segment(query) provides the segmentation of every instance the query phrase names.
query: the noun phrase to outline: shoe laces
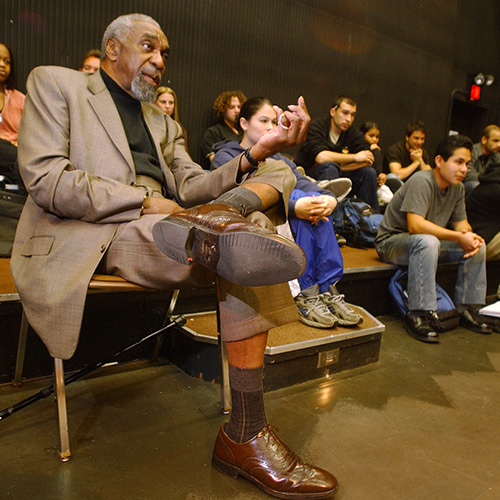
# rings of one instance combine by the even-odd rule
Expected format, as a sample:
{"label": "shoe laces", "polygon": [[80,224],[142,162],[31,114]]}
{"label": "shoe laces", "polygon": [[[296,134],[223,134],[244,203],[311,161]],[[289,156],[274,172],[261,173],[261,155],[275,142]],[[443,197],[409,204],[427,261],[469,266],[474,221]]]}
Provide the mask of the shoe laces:
{"label": "shoe laces", "polygon": [[321,296],[320,295],[316,295],[316,296],[309,297],[305,297],[304,302],[306,304],[310,307],[309,311],[310,310],[316,309],[322,312],[329,312],[328,308],[322,300]]}
{"label": "shoe laces", "polygon": [[344,299],[345,299],[345,295],[344,294],[332,295],[330,292],[327,296],[327,299],[329,303],[334,303],[345,310],[354,313],[354,310],[349,306],[347,304]]}

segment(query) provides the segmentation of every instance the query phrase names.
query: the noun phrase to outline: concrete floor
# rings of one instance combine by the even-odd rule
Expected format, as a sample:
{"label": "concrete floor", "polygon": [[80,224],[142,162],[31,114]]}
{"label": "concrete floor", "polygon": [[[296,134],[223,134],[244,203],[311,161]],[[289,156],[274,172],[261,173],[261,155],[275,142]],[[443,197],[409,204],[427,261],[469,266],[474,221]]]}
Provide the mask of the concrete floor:
{"label": "concrete floor", "polygon": [[[444,334],[441,346],[422,344],[408,337],[397,318],[381,318],[388,325],[383,337],[380,361],[376,365],[266,394],[268,418],[280,429],[279,436],[304,458],[333,472],[342,484],[335,500],[499,500],[500,493],[500,335],[484,336],[460,329]],[[243,479],[234,480],[212,469],[210,460],[213,442],[218,428],[225,418],[218,410],[219,386],[191,379],[172,366],[149,367],[82,380],[68,386],[70,428],[73,456],[70,462],[61,465],[55,456],[56,433],[52,398],[37,402],[0,422],[0,499],[129,500],[194,500],[259,499],[270,498]],[[47,384],[30,381],[22,391],[0,386],[0,409],[11,405]]]}

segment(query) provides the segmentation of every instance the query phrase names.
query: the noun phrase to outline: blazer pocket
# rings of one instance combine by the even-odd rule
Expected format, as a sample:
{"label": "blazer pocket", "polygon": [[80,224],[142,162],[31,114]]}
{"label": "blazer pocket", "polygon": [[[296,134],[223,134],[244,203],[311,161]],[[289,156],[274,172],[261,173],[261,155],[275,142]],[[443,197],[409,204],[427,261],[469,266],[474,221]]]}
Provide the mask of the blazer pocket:
{"label": "blazer pocket", "polygon": [[32,237],[26,244],[21,254],[21,255],[29,257],[34,256],[38,256],[45,255],[49,254],[52,248],[55,237],[53,236],[38,236],[36,237]]}

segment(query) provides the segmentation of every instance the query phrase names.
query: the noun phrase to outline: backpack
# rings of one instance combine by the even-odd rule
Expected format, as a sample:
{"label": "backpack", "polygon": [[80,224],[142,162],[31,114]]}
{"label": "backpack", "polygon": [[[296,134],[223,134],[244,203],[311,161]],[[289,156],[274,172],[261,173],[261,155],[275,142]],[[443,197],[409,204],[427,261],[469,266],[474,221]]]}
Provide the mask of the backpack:
{"label": "backpack", "polygon": [[349,246],[360,248],[369,248],[374,247],[374,241],[383,216],[379,214],[368,204],[356,196],[350,198],[346,198],[340,202],[334,213],[334,223],[336,232],[345,238]]}
{"label": "backpack", "polygon": [[[440,285],[436,283],[437,312],[442,328],[440,331],[446,331],[451,330],[459,326],[459,321],[460,317],[454,303],[450,297]],[[404,317],[408,311],[408,294],[407,290],[408,274],[408,270],[399,268],[389,282],[389,291],[399,313]]]}

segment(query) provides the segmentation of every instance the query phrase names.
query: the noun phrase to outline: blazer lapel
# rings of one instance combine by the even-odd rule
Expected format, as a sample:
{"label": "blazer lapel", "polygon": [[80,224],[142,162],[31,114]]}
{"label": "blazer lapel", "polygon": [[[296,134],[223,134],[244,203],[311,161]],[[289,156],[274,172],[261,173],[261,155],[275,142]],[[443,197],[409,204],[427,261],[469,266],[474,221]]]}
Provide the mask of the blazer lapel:
{"label": "blazer lapel", "polygon": [[118,111],[111,96],[106,87],[98,71],[89,78],[88,88],[92,92],[88,99],[91,106],[107,132],[110,138],[122,155],[135,175],[135,168],[129,146]]}
{"label": "blazer lapel", "polygon": [[153,138],[162,171],[165,177],[166,187],[168,194],[171,199],[177,199],[176,194],[176,182],[171,170],[168,165],[172,164],[174,157],[173,141],[167,148],[168,140],[168,128],[165,122],[165,117],[161,114],[154,112],[150,109],[151,104],[142,104],[143,114],[146,124]]}
{"label": "blazer lapel", "polygon": [[164,152],[162,148],[161,141],[165,142],[165,136],[166,138],[165,129],[166,129],[165,120],[163,116],[157,113],[152,112],[149,108],[147,104],[143,104],[142,107],[143,115],[147,126],[152,136],[157,152],[161,167],[164,172],[168,170],[170,174],[170,169],[168,168],[164,158]]}

